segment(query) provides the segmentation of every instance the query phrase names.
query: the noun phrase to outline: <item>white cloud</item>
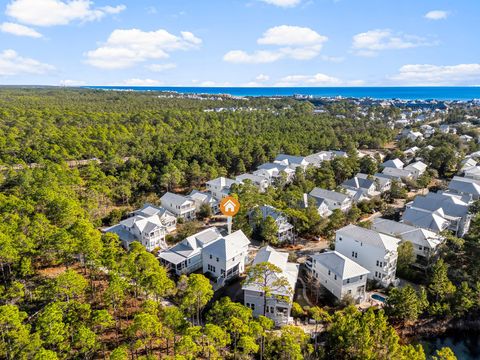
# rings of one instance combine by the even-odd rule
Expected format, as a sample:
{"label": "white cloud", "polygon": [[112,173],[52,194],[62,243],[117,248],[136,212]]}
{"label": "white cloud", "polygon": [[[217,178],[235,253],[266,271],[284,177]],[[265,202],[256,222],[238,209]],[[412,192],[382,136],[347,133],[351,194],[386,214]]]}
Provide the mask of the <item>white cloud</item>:
{"label": "white cloud", "polygon": [[447,19],[447,18],[449,14],[447,11],[441,10],[433,10],[428,12],[423,16],[427,19],[432,20],[438,20]]}
{"label": "white cloud", "polygon": [[353,38],[353,44],[352,46],[356,54],[362,56],[375,56],[378,52],[383,50],[415,48],[415,47],[436,45],[436,43],[418,36],[399,33],[394,33],[389,29],[377,29],[354,35]]}
{"label": "white cloud", "polygon": [[129,86],[156,86],[161,85],[161,82],[157,80],[151,79],[145,79],[131,78],[133,79],[128,79],[123,82],[124,85]]}
{"label": "white cloud", "polygon": [[59,84],[60,84],[60,86],[70,87],[85,86],[86,84],[86,82],[81,80],[73,80],[67,79],[65,80],[61,80]]}
{"label": "white cloud", "polygon": [[268,4],[286,8],[289,7],[294,7],[301,3],[301,0],[260,0]]}
{"label": "white cloud", "polygon": [[284,55],[278,52],[266,51],[257,51],[253,53],[249,54],[247,52],[240,50],[232,50],[225,54],[223,58],[224,61],[234,63],[258,64],[265,63],[271,63],[276,61],[282,58]]}
{"label": "white cloud", "polygon": [[288,58],[298,60],[306,60],[311,59],[319,55],[324,43],[329,39],[309,28],[294,26],[282,25],[268,29],[256,42],[261,45],[272,45],[278,47],[273,50],[259,50],[249,53],[243,50],[234,50],[230,51],[224,55],[223,59],[228,62],[237,63],[257,64],[262,63],[271,63],[279,60],[283,58]]}
{"label": "white cloud", "polygon": [[170,52],[181,50],[187,50],[197,48],[203,41],[190,32],[181,32],[180,36],[174,35],[163,29],[147,32],[137,29],[117,29],[111,33],[105,44],[97,48],[86,53],[87,61],[90,65],[100,68],[109,69],[118,69],[127,68],[142,62],[149,60],[168,58]]}
{"label": "white cloud", "polygon": [[26,26],[14,23],[9,22],[5,22],[1,24],[0,25],[0,31],[14,35],[19,36],[24,36],[36,38],[41,38],[43,34],[41,34],[35,30]]}
{"label": "white cloud", "polygon": [[173,63],[166,63],[164,64],[153,64],[146,66],[148,69],[154,72],[162,72],[168,70],[173,69],[177,67],[177,65]]}
{"label": "white cloud", "polygon": [[468,64],[448,65],[412,64],[401,66],[397,75],[389,77],[390,79],[404,84],[413,85],[472,85],[480,81],[480,64]]}
{"label": "white cloud", "polygon": [[267,75],[263,74],[260,74],[254,79],[259,82],[264,82],[269,80],[271,78]]}
{"label": "white cloud", "polygon": [[272,27],[265,32],[261,38],[257,40],[257,44],[268,45],[291,46],[318,45],[328,41],[327,37],[319,34],[315,31],[307,27],[292,26],[286,25],[282,25],[280,26]]}
{"label": "white cloud", "polygon": [[13,0],[7,5],[6,14],[19,22],[30,25],[43,26],[66,25],[73,21],[79,21],[83,22],[99,20],[108,14],[117,14],[126,9],[125,5],[97,7],[93,8],[93,2],[89,0],[73,0],[69,1],[53,0]]}
{"label": "white cloud", "polygon": [[44,74],[55,69],[53,66],[48,64],[42,63],[34,59],[22,57],[14,50],[8,49],[0,53],[0,76],[11,76],[23,74]]}
{"label": "white cloud", "polygon": [[330,86],[343,84],[341,80],[335,77],[320,73],[312,75],[291,75],[283,77],[276,85],[277,86]]}

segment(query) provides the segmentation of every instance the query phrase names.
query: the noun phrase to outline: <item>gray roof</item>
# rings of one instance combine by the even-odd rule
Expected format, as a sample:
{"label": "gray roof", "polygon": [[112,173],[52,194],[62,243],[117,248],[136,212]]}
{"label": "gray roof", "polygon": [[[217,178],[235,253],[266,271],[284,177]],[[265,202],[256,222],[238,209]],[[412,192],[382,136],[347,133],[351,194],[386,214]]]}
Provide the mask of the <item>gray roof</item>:
{"label": "gray roof", "polygon": [[389,235],[379,233],[376,231],[351,224],[337,230],[336,234],[340,236],[344,235],[355,239],[367,244],[378,247],[383,248],[389,251],[396,251],[400,239],[393,237]]}
{"label": "gray roof", "polygon": [[197,233],[186,238],[179,243],[167,250],[159,253],[159,257],[164,259],[172,263],[177,264],[195,254],[200,252],[200,250],[208,244],[222,237],[222,236],[218,228],[213,227],[201,231]]}
{"label": "gray roof", "polygon": [[381,164],[382,167],[387,168],[393,168],[402,169],[404,165],[404,164],[400,159],[396,158],[397,159],[391,159]]}
{"label": "gray roof", "polygon": [[233,184],[237,183],[235,180],[223,177],[218,177],[218,178],[210,180],[211,181],[206,182],[206,184],[218,188],[225,188],[223,187],[230,188]]}
{"label": "gray roof", "polygon": [[242,253],[245,249],[250,243],[250,241],[241,230],[237,230],[237,231],[231,234],[221,238],[208,244],[204,247],[204,251],[208,253],[223,259],[230,259]]}
{"label": "gray roof", "polygon": [[402,169],[390,167],[385,167],[382,172],[385,176],[393,178],[407,178],[411,176],[412,174],[410,173],[412,172],[407,169]]}
{"label": "gray roof", "polygon": [[162,203],[174,204],[172,205],[175,206],[181,206],[188,202],[189,203],[193,202],[192,201],[186,197],[178,194],[170,193],[172,192],[167,192],[160,199]]}
{"label": "gray roof", "polygon": [[279,154],[275,159],[275,161],[282,161],[287,160],[289,166],[290,165],[297,164],[301,164],[305,162],[305,157],[301,156],[296,156],[284,154]]}
{"label": "gray roof", "polygon": [[323,199],[333,200],[341,203],[349,199],[349,196],[345,194],[338,192],[319,188],[315,188],[308,194],[311,196],[316,198]]}
{"label": "gray roof", "polygon": [[442,209],[437,210],[433,212],[427,210],[421,209],[411,208],[407,208],[402,216],[402,220],[407,223],[416,226],[432,230],[436,232],[440,232],[446,229],[449,225],[449,221],[446,219]]}
{"label": "gray roof", "polygon": [[480,181],[468,178],[461,177],[455,176],[450,182],[447,189],[454,191],[454,192],[470,194],[476,197],[480,196]]}
{"label": "gray roof", "polygon": [[434,193],[428,193],[426,196],[416,196],[410,207],[415,208],[426,210],[432,212],[442,208],[444,214],[449,217],[463,217],[468,213],[469,209],[469,204],[464,201],[462,197],[440,192]]}
{"label": "gray roof", "polygon": [[[276,266],[281,270],[281,274],[275,274],[269,277],[269,282],[272,283],[280,277],[284,277],[289,283],[291,292],[289,294],[292,298],[298,276],[299,268],[298,264],[288,262],[288,253],[280,252],[269,246],[265,246],[259,250],[253,262],[253,265],[265,262],[271,263]],[[260,287],[253,284],[241,287],[245,290],[261,291]],[[284,288],[276,290],[274,294],[286,294],[289,292]]]}
{"label": "gray roof", "polygon": [[429,230],[417,227],[387,219],[381,218],[375,218],[372,222],[371,229],[383,233],[398,237],[403,240],[412,242],[414,244],[434,249],[445,240],[444,238]]}
{"label": "gray roof", "polygon": [[413,170],[411,169],[417,170],[421,172],[424,172],[427,168],[428,166],[424,163],[421,161],[417,161],[415,162],[410,164],[403,169],[408,170]]}
{"label": "gray roof", "polygon": [[375,181],[366,177],[362,177],[354,176],[356,177],[347,180],[342,183],[342,186],[350,187],[355,188],[369,189],[373,186],[375,187]]}
{"label": "gray roof", "polygon": [[313,255],[312,258],[332,272],[337,275],[343,280],[348,279],[359,276],[369,274],[369,270],[366,269],[352,260],[346,257],[342,254],[336,251],[329,251],[322,253]]}
{"label": "gray roof", "polygon": [[374,183],[378,183],[379,186],[382,187],[391,182],[391,179],[388,177],[382,176],[380,175],[384,175],[378,173],[374,175],[370,175],[362,173],[359,173],[355,176],[358,178],[364,178],[366,179],[370,177],[373,179]]}

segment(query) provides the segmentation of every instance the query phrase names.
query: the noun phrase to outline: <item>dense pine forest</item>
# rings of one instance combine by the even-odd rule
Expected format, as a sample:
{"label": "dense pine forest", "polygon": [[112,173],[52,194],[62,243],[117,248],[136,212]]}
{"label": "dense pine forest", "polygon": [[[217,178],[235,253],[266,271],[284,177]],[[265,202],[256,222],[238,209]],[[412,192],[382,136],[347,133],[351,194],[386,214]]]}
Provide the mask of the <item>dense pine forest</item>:
{"label": "dense pine forest", "polygon": [[[172,277],[154,255],[138,244],[125,252],[116,235],[101,232],[100,227],[114,223],[127,213],[146,202],[155,203],[166,190],[183,193],[204,186],[205,181],[220,176],[235,176],[273,159],[278,153],[305,155],[322,150],[334,149],[348,151],[350,158],[334,160],[297,176],[293,184],[260,194],[251,185],[239,186],[235,191],[245,208],[234,224],[251,236],[244,216],[246,209],[267,202],[287,211],[302,234],[330,237],[336,228],[359,220],[362,214],[388,210],[389,201],[368,203],[325,221],[309,209],[296,209],[303,193],[317,186],[332,189],[359,171],[375,173],[378,165],[375,161],[359,159],[354,150],[383,148],[393,141],[397,132],[386,123],[397,109],[371,108],[375,116],[353,116],[348,104],[337,104],[324,113],[315,114],[311,103],[289,99],[210,99],[166,98],[155,92],[116,92],[73,89],[6,89],[0,89],[0,302],[0,358],[45,360],[64,359],[286,359],[426,359],[422,347],[406,343],[392,327],[402,321],[413,321],[422,316],[475,318],[480,308],[480,285],[471,280],[480,278],[479,247],[480,214],[475,218],[470,237],[463,240],[452,238],[444,260],[437,264],[419,292],[408,287],[391,295],[391,302],[410,306],[362,313],[347,303],[338,311],[316,307],[294,307],[295,319],[313,318],[316,326],[325,329],[321,338],[313,340],[299,327],[291,325],[276,329],[267,317],[254,318],[250,309],[225,297],[217,297],[204,275]],[[449,154],[461,149],[459,144],[442,142],[444,156],[430,155],[441,175],[449,175],[458,165]],[[193,225],[184,224],[173,243],[194,232]],[[449,350],[445,349],[437,359],[449,359]],[[81,165],[74,163],[81,160],[92,160]],[[220,108],[224,111],[205,111]]]}

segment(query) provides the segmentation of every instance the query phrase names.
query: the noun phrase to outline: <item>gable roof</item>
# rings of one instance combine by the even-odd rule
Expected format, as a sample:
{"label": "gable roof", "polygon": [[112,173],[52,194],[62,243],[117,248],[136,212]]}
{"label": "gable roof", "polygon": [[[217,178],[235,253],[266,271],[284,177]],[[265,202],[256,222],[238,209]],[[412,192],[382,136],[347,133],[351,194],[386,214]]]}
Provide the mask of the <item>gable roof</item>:
{"label": "gable roof", "polygon": [[375,218],[372,222],[371,229],[383,233],[398,237],[403,240],[412,242],[414,244],[434,249],[444,241],[443,237],[429,230],[383,218]]}
{"label": "gable roof", "polygon": [[342,254],[336,251],[329,251],[322,253],[312,255],[312,258],[332,272],[337,275],[343,280],[348,279],[359,276],[369,274],[369,270],[366,269],[354,261],[348,258]]}
{"label": "gable roof", "polygon": [[439,209],[442,209],[443,214],[449,217],[463,217],[468,213],[469,209],[469,204],[465,202],[463,197],[452,194],[438,192],[436,193],[431,192],[424,196],[416,196],[410,207],[420,209],[427,210],[433,212]]}
{"label": "gable roof", "polygon": [[427,210],[414,208],[407,208],[404,213],[402,217],[402,221],[412,224],[416,226],[432,230],[438,232],[445,230],[449,225],[449,221],[446,219],[442,209],[441,208],[432,212]]}
{"label": "gable roof", "polygon": [[[270,284],[280,277],[284,277],[289,283],[292,293],[288,294],[292,298],[293,294],[298,277],[299,268],[298,264],[288,262],[288,253],[280,252],[269,246],[265,246],[259,250],[253,262],[254,265],[264,262],[270,263],[278,267],[282,272],[270,277]],[[261,291],[259,287],[254,284],[250,284],[241,288],[244,290]],[[273,292],[276,294],[283,295],[287,295],[287,289],[283,288]]]}
{"label": "gable roof", "polygon": [[343,202],[350,199],[349,195],[334,191],[323,189],[316,187],[308,194],[311,196],[316,198],[323,199],[331,200],[342,203]]}
{"label": "gable roof", "polygon": [[455,176],[450,182],[447,189],[460,193],[465,193],[470,194],[477,197],[480,196],[480,181],[469,178]]}
{"label": "gable roof", "polygon": [[287,162],[287,165],[296,165],[294,164],[302,165],[306,165],[307,161],[306,163],[305,157],[301,156],[296,156],[284,154],[278,154],[274,161],[277,162]]}
{"label": "gable roof", "polygon": [[420,172],[425,172],[428,166],[424,163],[421,161],[417,161],[415,162],[410,164],[403,169],[406,170],[417,170]]}
{"label": "gable roof", "polygon": [[404,167],[404,163],[399,159],[398,158],[394,159],[391,159],[381,164],[382,167],[387,168],[392,168],[401,169]]}
{"label": "gable roof", "polygon": [[238,230],[233,233],[229,235],[222,237],[215,241],[211,242],[204,247],[204,251],[217,257],[228,260],[238,255],[244,251],[246,246],[247,248],[250,243],[250,241],[241,230]]}
{"label": "gable roof", "polygon": [[230,188],[233,184],[237,183],[235,180],[223,177],[219,177],[206,182],[205,183],[213,187],[220,188]]}
{"label": "gable roof", "polygon": [[392,178],[406,178],[411,177],[412,174],[411,174],[410,170],[401,168],[387,167],[383,169],[382,174],[383,174],[388,177]]}
{"label": "gable roof", "polygon": [[169,192],[166,192],[160,199],[162,203],[166,203],[171,204],[174,206],[181,206],[188,202],[189,203],[193,203],[193,200],[188,199],[187,197]]}
{"label": "gable roof", "polygon": [[372,179],[367,178],[369,177],[363,177],[355,176],[355,177],[345,180],[342,184],[342,186],[350,187],[360,189],[358,188],[366,189],[370,189],[372,186],[375,187],[375,181]]}
{"label": "gable roof", "polygon": [[389,251],[396,251],[399,243],[400,239],[385,234],[379,233],[376,231],[351,224],[336,231],[336,235],[344,235],[367,244],[377,247],[385,249]]}

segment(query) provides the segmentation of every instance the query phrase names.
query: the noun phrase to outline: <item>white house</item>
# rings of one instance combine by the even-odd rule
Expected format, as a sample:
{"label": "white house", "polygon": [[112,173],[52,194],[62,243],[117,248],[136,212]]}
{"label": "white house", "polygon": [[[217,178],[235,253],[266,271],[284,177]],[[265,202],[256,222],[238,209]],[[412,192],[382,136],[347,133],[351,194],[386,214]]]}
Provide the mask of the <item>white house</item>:
{"label": "white house", "polygon": [[314,198],[319,201],[321,200],[325,201],[325,202],[331,212],[336,209],[339,209],[344,212],[348,211],[352,206],[352,200],[349,195],[334,191],[327,190],[319,188],[314,188],[309,194],[309,196]]}
{"label": "white house", "polygon": [[377,187],[374,179],[367,176],[355,176],[354,178],[348,179],[341,184],[341,187],[348,190],[363,190],[363,192],[367,197],[371,197],[381,194],[377,191]]}
{"label": "white house", "polygon": [[207,182],[206,185],[207,191],[211,193],[216,200],[220,200],[229,195],[230,193],[231,187],[232,185],[237,183],[235,180],[223,177],[219,177],[219,178],[214,179]]}
{"label": "white house", "polygon": [[316,280],[339,300],[343,300],[345,296],[351,296],[357,304],[365,300],[366,284],[369,271],[344,255],[336,251],[329,251],[322,253],[311,255],[307,260],[306,265],[312,275]]}
{"label": "white house", "polygon": [[302,205],[304,208],[308,208],[309,204],[309,203],[313,203],[318,212],[321,217],[326,217],[331,216],[332,212],[329,208],[326,202],[323,198],[316,198],[305,193],[303,197]]}
{"label": "white house", "polygon": [[304,169],[307,167],[308,163],[305,158],[306,157],[299,156],[295,156],[283,154],[279,154],[275,159],[274,162],[280,164],[287,166],[293,169],[297,167],[302,167],[300,168]]}
{"label": "white house", "polygon": [[236,182],[244,184],[243,183],[248,180],[259,189],[260,192],[265,192],[267,189],[270,183],[268,178],[264,176],[251,174],[247,173],[245,173],[236,177]]}
{"label": "white house", "polygon": [[480,181],[480,166],[474,166],[464,170],[464,177],[467,178],[475,180]]}
{"label": "white house", "polygon": [[176,217],[169,211],[162,207],[158,207],[154,205],[146,203],[143,207],[139,209],[134,211],[132,215],[139,215],[145,217],[145,218],[156,215],[159,216],[161,222],[166,228],[167,235],[168,234],[176,231],[176,227],[177,221]]}
{"label": "white house", "polygon": [[381,218],[375,218],[372,222],[371,229],[381,233],[393,236],[401,239],[403,241],[410,241],[413,245],[417,265],[427,265],[430,259],[436,257],[439,251],[440,245],[444,243],[445,238],[432,231],[387,219]]}
{"label": "white house", "polygon": [[385,168],[390,168],[403,169],[404,165],[404,164],[400,159],[396,158],[397,159],[392,159],[388,160],[381,164],[382,167]]}
{"label": "white house", "polygon": [[455,176],[450,182],[448,186],[449,191],[457,194],[464,195],[470,195],[474,201],[480,199],[480,180],[476,180],[472,178]]}
{"label": "white house", "polygon": [[398,255],[397,250],[400,239],[368,229],[354,225],[349,225],[336,231],[335,250],[359,264],[365,268],[370,272],[368,276],[370,279],[379,281],[382,286],[397,285],[398,281],[395,277]]}
{"label": "white house", "polygon": [[244,272],[246,263],[248,256],[248,249],[250,241],[240,229],[230,234],[208,244],[203,248],[202,255],[203,272],[211,277],[216,285],[220,287],[224,285],[226,281],[237,277]]}
{"label": "white house", "polygon": [[253,172],[253,174],[259,176],[264,177],[268,179],[270,185],[274,185],[282,176],[286,176],[285,177],[286,182],[291,182],[293,179],[295,174],[295,170],[291,168],[287,165],[285,165],[278,163],[266,163],[259,166],[256,171]]}
{"label": "white house", "polygon": [[249,214],[249,219],[252,226],[256,226],[255,221],[260,219],[254,219],[255,214],[259,213],[261,217],[260,221],[264,221],[269,216],[273,218],[278,228],[277,236],[279,243],[288,242],[293,242],[295,238],[293,229],[293,225],[289,223],[287,218],[284,213],[269,205],[265,205],[254,208]]}
{"label": "white house", "polygon": [[390,190],[392,182],[390,178],[383,176],[378,176],[378,174],[372,175],[362,173],[358,173],[355,177],[365,179],[372,179],[375,185],[375,190],[380,193],[383,193]]}
{"label": "white house", "polygon": [[223,237],[217,227],[213,227],[201,231],[193,235],[186,238],[174,246],[167,250],[160,252],[158,256],[162,263],[167,269],[171,269],[178,275],[191,273],[199,269],[203,269],[202,258],[202,251],[205,246]]}
{"label": "white house", "polygon": [[135,241],[141,243],[149,252],[157,248],[168,248],[165,239],[167,231],[166,227],[163,224],[158,214],[151,215],[145,214],[139,214],[130,217],[113,226],[103,230],[105,232],[109,232],[117,234],[122,242],[122,245],[128,250],[131,243]]}
{"label": "white house", "polygon": [[467,194],[466,195],[454,194],[446,192],[431,192],[424,196],[416,196],[412,202],[408,203],[402,217],[402,221],[411,225],[424,228],[429,229],[437,233],[447,229],[453,231],[457,236],[462,237],[468,232],[470,226],[471,216],[469,209],[471,202],[471,195]]}
{"label": "white house", "polygon": [[411,131],[411,130],[406,134],[406,138],[412,141],[423,140],[423,134],[421,132]]}
{"label": "white house", "polygon": [[219,211],[219,201],[215,199],[211,193],[209,192],[202,192],[197,190],[193,190],[187,197],[195,202],[196,213],[200,210],[203,205],[208,205],[211,209],[213,214],[217,214]]}
{"label": "white house", "polygon": [[195,201],[192,200],[184,196],[172,193],[171,192],[167,192],[160,198],[162,206],[172,213],[178,218],[182,218],[185,220],[192,220],[195,218],[196,208]]}
{"label": "white house", "polygon": [[382,174],[387,177],[393,180],[404,180],[413,178],[413,176],[412,171],[411,171],[407,169],[390,167],[386,167],[382,170]]}
{"label": "white house", "polygon": [[473,140],[473,137],[465,134],[463,135],[462,135],[459,137],[462,142],[469,142]]}
{"label": "white house", "polygon": [[416,179],[425,173],[426,169],[427,169],[427,165],[421,161],[417,161],[413,163],[412,163],[405,167],[404,168],[403,170],[409,171],[414,179]]}
{"label": "white house", "polygon": [[278,267],[282,273],[274,273],[267,277],[268,285],[272,285],[278,278],[285,278],[288,282],[290,286],[275,289],[267,299],[265,304],[265,295],[262,288],[264,284],[254,284],[244,285],[242,288],[244,292],[244,305],[252,309],[254,316],[258,316],[263,315],[273,320],[277,326],[283,325],[290,322],[290,314],[294,293],[299,271],[299,264],[288,262],[288,253],[279,252],[267,245],[259,250],[253,262],[253,266],[261,263],[268,262]]}

